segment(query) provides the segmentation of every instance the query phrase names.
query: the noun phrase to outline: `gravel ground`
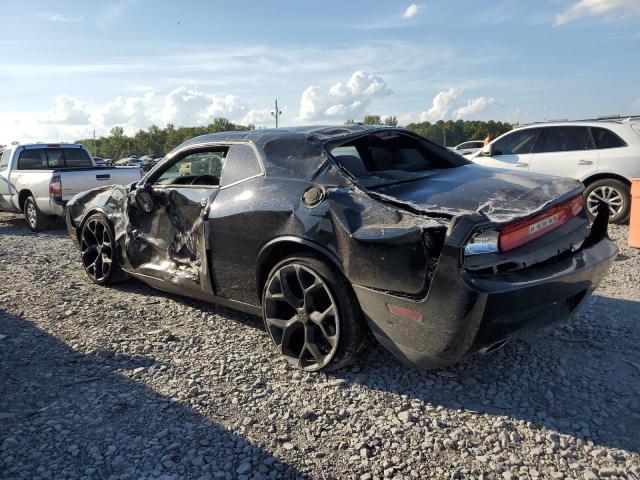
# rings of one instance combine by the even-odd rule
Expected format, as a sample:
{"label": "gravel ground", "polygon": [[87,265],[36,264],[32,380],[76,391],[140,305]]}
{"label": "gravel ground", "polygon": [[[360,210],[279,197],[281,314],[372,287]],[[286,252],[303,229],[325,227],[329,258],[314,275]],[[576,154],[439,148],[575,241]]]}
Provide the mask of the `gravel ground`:
{"label": "gravel ground", "polygon": [[607,278],[578,318],[487,356],[477,356],[454,368],[429,372],[406,368],[376,345],[354,366],[330,375],[296,372],[275,354],[257,318],[198,302],[160,293],[134,280],[111,289],[92,285],[81,269],[78,253],[62,229],[36,235],[30,233],[19,216],[0,214],[0,478],[167,478],[503,478],[640,478],[640,251],[626,247],[627,227],[611,228],[622,250]]}

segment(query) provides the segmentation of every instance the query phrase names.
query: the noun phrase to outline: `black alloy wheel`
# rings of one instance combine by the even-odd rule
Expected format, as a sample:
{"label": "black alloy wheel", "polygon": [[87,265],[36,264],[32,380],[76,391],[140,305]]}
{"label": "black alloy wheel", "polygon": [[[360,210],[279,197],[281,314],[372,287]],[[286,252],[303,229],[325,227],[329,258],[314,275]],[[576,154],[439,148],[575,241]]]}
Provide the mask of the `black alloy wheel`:
{"label": "black alloy wheel", "polygon": [[313,256],[304,256],[285,260],[274,267],[268,277],[263,293],[263,317],[266,329],[271,339],[285,359],[296,368],[307,371],[333,370],[348,364],[363,349],[367,335],[367,329],[362,319],[362,315],[350,285],[340,273]]}
{"label": "black alloy wheel", "polygon": [[109,221],[102,214],[97,214],[91,216],[85,223],[82,229],[80,244],[81,249],[83,266],[87,274],[93,282],[102,285],[112,283],[116,280],[116,276],[122,272],[115,260],[114,233]]}
{"label": "black alloy wheel", "polygon": [[324,280],[315,272],[304,266],[296,263],[283,266],[271,278],[265,294],[265,321],[271,337],[287,360],[298,368],[311,371],[321,369],[330,362],[337,349],[340,334],[337,304]]}

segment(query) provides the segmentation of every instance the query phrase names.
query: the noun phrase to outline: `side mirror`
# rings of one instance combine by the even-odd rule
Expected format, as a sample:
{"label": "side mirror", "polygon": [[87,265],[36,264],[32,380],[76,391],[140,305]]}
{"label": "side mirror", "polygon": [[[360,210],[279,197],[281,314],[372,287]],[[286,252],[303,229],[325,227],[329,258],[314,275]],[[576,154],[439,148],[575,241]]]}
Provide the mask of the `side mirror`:
{"label": "side mirror", "polygon": [[154,208],[154,203],[153,198],[149,189],[143,186],[140,186],[135,190],[134,195],[134,199],[137,206],[140,210],[146,213],[151,213]]}
{"label": "side mirror", "polygon": [[484,156],[488,156],[488,157],[492,156],[492,147],[489,143],[489,145],[486,145],[482,148],[481,153]]}

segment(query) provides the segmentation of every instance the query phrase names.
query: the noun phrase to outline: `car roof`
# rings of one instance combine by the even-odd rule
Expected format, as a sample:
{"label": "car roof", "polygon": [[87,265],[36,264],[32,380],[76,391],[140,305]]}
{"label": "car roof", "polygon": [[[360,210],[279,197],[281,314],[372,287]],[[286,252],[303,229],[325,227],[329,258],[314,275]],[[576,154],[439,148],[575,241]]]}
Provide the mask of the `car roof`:
{"label": "car roof", "polygon": [[303,135],[319,141],[326,141],[350,136],[359,133],[384,129],[386,130],[393,129],[403,130],[396,127],[392,127],[385,125],[373,125],[351,124],[338,126],[323,125],[288,127],[273,129],[261,129],[237,131],[229,131],[203,135],[195,137],[184,142],[173,149],[168,155],[169,157],[175,151],[181,150],[186,147],[199,144],[219,142],[251,142],[257,145],[263,144],[271,140],[279,138],[293,137]]}

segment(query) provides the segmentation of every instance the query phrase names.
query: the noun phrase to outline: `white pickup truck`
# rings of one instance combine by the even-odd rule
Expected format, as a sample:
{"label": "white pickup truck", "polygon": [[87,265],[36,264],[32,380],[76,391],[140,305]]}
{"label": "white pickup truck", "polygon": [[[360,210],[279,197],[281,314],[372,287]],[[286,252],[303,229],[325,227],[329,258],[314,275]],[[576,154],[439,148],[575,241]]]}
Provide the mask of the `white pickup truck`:
{"label": "white pickup truck", "polygon": [[78,144],[31,144],[7,147],[3,150],[0,159],[0,211],[23,212],[31,230],[40,231],[47,228],[55,216],[63,216],[66,202],[76,194],[99,186],[115,184],[125,185],[139,180],[144,172],[138,167],[105,167],[97,166],[85,146]]}

